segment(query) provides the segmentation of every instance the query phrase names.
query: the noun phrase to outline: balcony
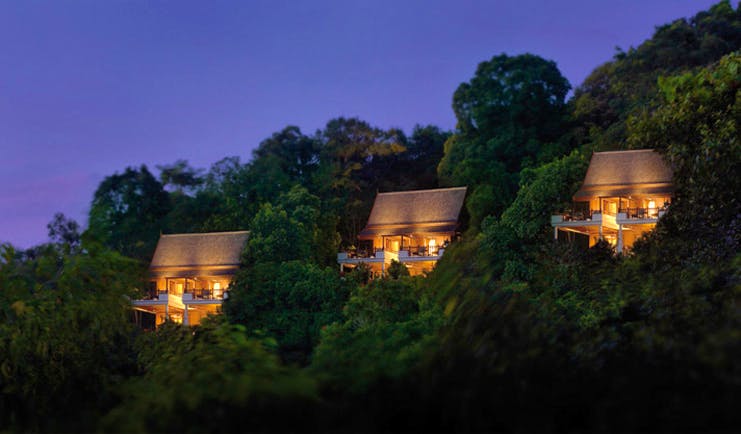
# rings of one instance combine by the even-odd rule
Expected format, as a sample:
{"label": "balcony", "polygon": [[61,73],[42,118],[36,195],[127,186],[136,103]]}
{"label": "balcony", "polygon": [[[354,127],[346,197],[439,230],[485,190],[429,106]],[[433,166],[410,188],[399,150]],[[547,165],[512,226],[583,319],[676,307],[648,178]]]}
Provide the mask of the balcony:
{"label": "balcony", "polygon": [[154,306],[167,305],[169,300],[169,296],[166,290],[149,290],[140,298],[132,301],[133,306],[139,306],[150,307]]}
{"label": "balcony", "polygon": [[182,296],[182,301],[205,300],[222,300],[229,297],[227,291],[220,289],[186,289]]}
{"label": "balcony", "polygon": [[654,223],[666,213],[666,207],[659,208],[624,208],[620,209],[616,217],[617,224],[629,224]]}
{"label": "balcony", "polygon": [[436,260],[445,252],[445,247],[414,246],[403,249],[398,252],[399,261],[418,259],[416,260]]}
{"label": "balcony", "polygon": [[168,294],[166,290],[161,290],[152,289],[145,291],[143,295],[139,300],[154,301],[166,301],[168,297]]}
{"label": "balcony", "polygon": [[372,262],[383,262],[386,254],[382,248],[375,248],[370,250],[360,249],[350,249],[344,252],[338,252],[337,258],[339,263],[349,263]]}
{"label": "balcony", "polygon": [[601,224],[603,217],[602,213],[598,210],[583,212],[579,211],[575,212],[567,211],[560,214],[551,216],[551,222],[552,226],[573,226],[596,225]]}

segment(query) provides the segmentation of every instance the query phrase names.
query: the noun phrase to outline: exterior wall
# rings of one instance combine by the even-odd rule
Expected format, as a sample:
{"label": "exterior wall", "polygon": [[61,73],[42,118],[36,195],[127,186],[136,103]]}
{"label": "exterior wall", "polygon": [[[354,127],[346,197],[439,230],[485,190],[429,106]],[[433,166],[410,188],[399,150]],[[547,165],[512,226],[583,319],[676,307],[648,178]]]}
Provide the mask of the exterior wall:
{"label": "exterior wall", "polygon": [[588,238],[589,247],[593,246],[602,238],[608,242],[620,252],[631,248],[638,238],[655,227],[657,221],[671,201],[671,197],[663,194],[648,196],[610,197],[591,198],[587,201],[576,202],[570,215],[552,216],[552,225],[555,229],[554,237],[558,238],[558,233],[579,233]]}
{"label": "exterior wall", "polygon": [[402,241],[402,235],[381,237],[376,237],[373,241],[373,246],[382,246],[385,251],[398,252],[402,250],[407,250],[411,253],[420,252],[422,247],[426,253],[435,254],[439,248],[442,248],[450,243],[454,234],[416,234],[409,236],[404,236]]}
{"label": "exterior wall", "polygon": [[[455,233],[423,233],[410,235],[380,236],[375,237],[371,240],[359,240],[359,246],[356,251],[342,252],[338,253],[338,262],[342,272],[350,271],[360,263],[367,264],[375,276],[379,277],[385,273],[393,259],[406,265],[412,275],[416,275],[431,271],[453,237]],[[372,245],[372,251],[367,250]]]}
{"label": "exterior wall", "polygon": [[[233,276],[229,275],[222,276],[211,276],[177,277],[157,277],[150,279],[148,293],[145,299],[134,301],[134,309],[144,314],[154,315],[154,322],[157,327],[168,319],[178,323],[186,323],[190,325],[197,325],[209,314],[216,314],[220,312],[221,305]],[[140,318],[136,320],[140,325],[144,324]],[[147,324],[151,319],[146,319]]]}

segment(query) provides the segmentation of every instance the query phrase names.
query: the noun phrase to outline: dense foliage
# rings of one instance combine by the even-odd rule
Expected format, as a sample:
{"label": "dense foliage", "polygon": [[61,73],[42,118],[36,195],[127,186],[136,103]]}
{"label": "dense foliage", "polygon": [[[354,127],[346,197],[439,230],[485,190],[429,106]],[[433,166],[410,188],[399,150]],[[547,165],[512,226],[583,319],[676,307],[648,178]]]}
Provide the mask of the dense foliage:
{"label": "dense foliage", "polygon": [[[724,1],[690,19],[659,26],[651,39],[596,68],[567,102],[570,86],[552,62],[533,55],[498,55],[482,63],[452,97],[458,127],[450,133],[433,126],[416,126],[409,136],[397,129],[383,130],[357,118],[335,118],[311,136],[290,125],[260,143],[247,163],[228,156],[204,172],[180,160],[158,168],[158,177],[144,165],[106,177],[94,195],[87,231],[60,214],[49,224],[50,242],[25,251],[0,246],[0,432],[71,432],[408,431],[538,432],[737,431],[739,427],[741,332],[741,199],[741,145],[738,122],[741,117],[741,8]],[[604,241],[591,248],[553,241],[549,214],[567,204],[583,178],[592,150],[656,148],[674,169],[676,194],[672,205],[655,230],[636,242],[630,254],[619,255]],[[222,315],[191,328],[169,323],[146,334],[131,326],[128,302],[144,284],[145,268],[160,233],[249,229],[251,234]],[[366,266],[341,276],[335,262],[337,249],[354,243],[377,192],[466,184],[470,187],[463,215],[464,236],[451,245],[430,275],[410,277],[403,264],[392,263],[385,278],[372,280]]]}

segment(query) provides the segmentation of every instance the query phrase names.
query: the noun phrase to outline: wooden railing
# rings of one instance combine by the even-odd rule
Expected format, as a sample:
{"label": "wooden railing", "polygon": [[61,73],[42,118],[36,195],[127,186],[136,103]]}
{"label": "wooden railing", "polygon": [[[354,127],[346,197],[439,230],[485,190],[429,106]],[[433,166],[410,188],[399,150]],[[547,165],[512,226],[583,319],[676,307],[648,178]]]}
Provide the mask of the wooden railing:
{"label": "wooden railing", "polygon": [[618,211],[621,213],[624,213],[628,219],[645,219],[658,218],[660,213],[666,208],[622,208]]}
{"label": "wooden railing", "polygon": [[218,290],[203,288],[201,289],[186,289],[183,293],[192,294],[194,299],[212,300],[215,299],[223,299],[224,290]]}
{"label": "wooden railing", "polygon": [[599,210],[579,211],[575,211],[567,210],[560,214],[563,218],[563,221],[589,221],[594,219],[595,215],[601,215],[601,212]]}
{"label": "wooden railing", "polygon": [[168,294],[166,290],[162,290],[150,289],[145,292],[143,298],[145,300],[155,300],[159,299],[161,295],[166,295]]}
{"label": "wooden railing", "polygon": [[348,249],[346,252],[349,258],[372,258],[376,256],[376,253],[384,251],[384,248],[373,248],[371,249]]}
{"label": "wooden railing", "polygon": [[413,246],[409,247],[405,247],[403,250],[407,251],[410,256],[437,256],[439,248],[435,247],[431,248],[427,246]]}

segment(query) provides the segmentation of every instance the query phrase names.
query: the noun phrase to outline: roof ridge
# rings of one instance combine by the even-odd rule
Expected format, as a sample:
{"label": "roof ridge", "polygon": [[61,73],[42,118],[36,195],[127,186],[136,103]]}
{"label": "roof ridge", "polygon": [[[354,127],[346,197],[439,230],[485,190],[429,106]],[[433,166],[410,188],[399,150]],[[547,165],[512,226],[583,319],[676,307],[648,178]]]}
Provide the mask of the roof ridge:
{"label": "roof ridge", "polygon": [[250,231],[245,230],[241,231],[224,231],[214,232],[192,233],[186,233],[164,234],[159,235],[162,237],[176,237],[193,236],[216,235],[240,234],[248,234]]}
{"label": "roof ridge", "polygon": [[440,191],[449,191],[456,190],[467,189],[467,186],[462,186],[460,187],[448,187],[444,188],[426,189],[410,190],[402,191],[380,192],[379,191],[378,195],[406,194],[411,193],[427,192]]}
{"label": "roof ridge", "polygon": [[645,152],[656,152],[656,149],[646,148],[648,149],[633,149],[627,150],[605,151],[595,151],[594,154],[601,154],[620,153],[624,153]]}

